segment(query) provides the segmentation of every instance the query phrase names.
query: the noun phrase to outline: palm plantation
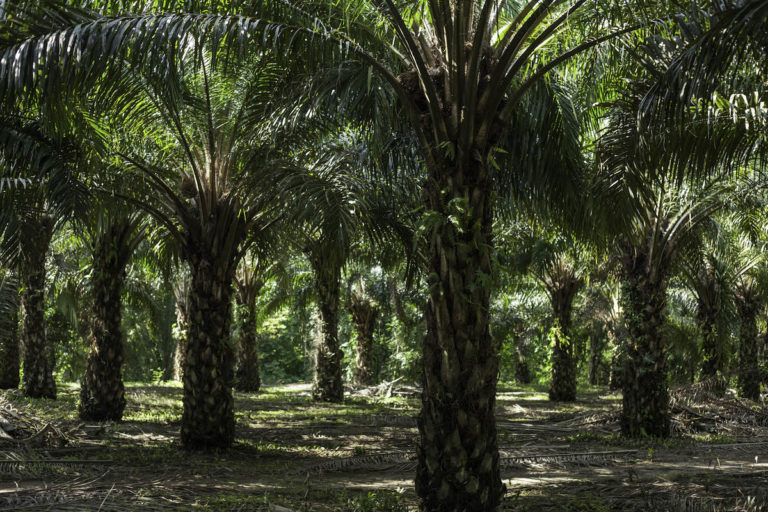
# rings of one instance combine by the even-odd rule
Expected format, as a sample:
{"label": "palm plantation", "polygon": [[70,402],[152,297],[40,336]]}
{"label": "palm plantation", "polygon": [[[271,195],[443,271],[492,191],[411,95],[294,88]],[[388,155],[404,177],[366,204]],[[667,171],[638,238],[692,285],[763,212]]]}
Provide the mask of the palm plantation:
{"label": "palm plantation", "polygon": [[[35,398],[69,400],[70,386],[77,386],[79,419],[124,428],[143,410],[163,402],[189,462],[213,450],[219,457],[242,455],[256,468],[284,442],[307,440],[306,450],[325,450],[334,438],[319,419],[366,403],[396,413],[413,412],[405,468],[416,476],[403,499],[425,511],[492,511],[506,509],[522,480],[507,474],[528,463],[517,442],[542,433],[520,394],[546,392],[555,413],[563,407],[558,434],[571,442],[605,442],[604,434],[616,432],[616,443],[642,443],[671,436],[724,435],[684,398],[691,381],[700,381],[711,400],[729,400],[763,419],[766,376],[764,265],[765,139],[765,1],[704,2],[698,9],[655,1],[368,2],[208,3],[17,0],[4,3],[0,40],[0,327],[0,385],[12,400]],[[404,457],[397,442],[368,446],[404,422],[371,419],[375,431],[336,445],[353,469],[368,455]],[[149,406],[132,381],[159,383],[173,376],[181,388]],[[580,423],[577,410],[600,402],[616,414]],[[0,412],[0,441],[20,429]],[[608,451],[588,446],[565,461]],[[310,508],[310,470],[306,472],[304,507]],[[168,439],[147,429],[146,440]],[[608,374],[620,389],[610,395]],[[291,417],[304,409],[294,432]],[[318,422],[305,433],[300,421]],[[343,505],[368,511],[360,501]]]}

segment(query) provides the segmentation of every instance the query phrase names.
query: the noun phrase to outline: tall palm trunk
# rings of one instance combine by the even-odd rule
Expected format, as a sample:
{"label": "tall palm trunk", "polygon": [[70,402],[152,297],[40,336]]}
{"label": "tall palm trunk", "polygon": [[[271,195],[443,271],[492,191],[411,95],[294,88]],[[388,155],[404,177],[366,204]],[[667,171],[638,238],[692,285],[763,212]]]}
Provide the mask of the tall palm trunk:
{"label": "tall palm trunk", "polygon": [[126,266],[131,254],[130,238],[133,227],[132,222],[126,218],[110,225],[96,240],[93,261],[92,285],[93,289],[93,305],[88,357],[80,394],[79,415],[81,419],[95,421],[121,421],[125,406],[124,385],[122,379],[123,347],[123,336],[121,324],[121,295],[126,272]]}
{"label": "tall palm trunk", "polygon": [[579,281],[569,280],[549,289],[550,298],[552,304],[555,321],[554,330],[554,341],[552,359],[552,381],[549,393],[550,400],[557,401],[574,401],[576,397],[576,362],[574,358],[574,348],[570,334],[571,326],[571,316],[573,301],[580,286]]}
{"label": "tall palm trunk", "polygon": [[514,335],[513,342],[515,345],[514,354],[515,352],[515,361],[514,372],[516,381],[521,384],[528,384],[532,382],[532,378],[528,362],[525,356],[525,354],[521,346],[520,336]]}
{"label": "tall palm trunk", "polygon": [[590,338],[589,349],[590,353],[589,358],[589,383],[592,385],[605,384],[605,375],[603,367],[604,362],[602,354],[605,347],[608,342],[606,338],[602,338],[593,334]]}
{"label": "tall palm trunk", "polygon": [[702,344],[703,360],[700,377],[704,380],[714,377],[724,371],[724,367],[720,348],[718,345],[718,340],[716,324],[718,311],[714,308],[710,307],[700,301],[698,305],[697,319],[702,335]]}
{"label": "tall palm trunk", "polygon": [[339,346],[338,335],[338,311],[340,292],[340,284],[341,266],[329,261],[321,255],[314,254],[310,259],[314,271],[319,310],[318,336],[315,349],[315,374],[312,394],[315,400],[331,402],[339,402],[343,401],[342,362],[343,354]]}
{"label": "tall palm trunk", "polygon": [[174,359],[173,378],[177,381],[182,381],[184,363],[187,341],[187,334],[188,326],[186,306],[186,289],[183,294],[176,294],[175,300],[176,327],[174,330],[174,336],[176,343],[176,348],[174,354]]}
{"label": "tall palm trunk", "polygon": [[14,389],[18,388],[20,381],[20,360],[18,330],[18,305],[13,305],[14,309],[10,313],[1,328],[0,333],[0,389]]}
{"label": "tall palm trunk", "polygon": [[190,449],[227,448],[234,441],[234,414],[232,389],[234,377],[234,359],[229,337],[232,312],[231,302],[234,271],[237,262],[215,257],[216,251],[203,251],[206,247],[198,247],[196,252],[187,255],[191,273],[187,307],[188,319],[187,344],[184,356],[183,377],[184,392],[181,436],[184,447]]}
{"label": "tall palm trunk", "polygon": [[739,353],[738,386],[740,396],[755,401],[760,400],[760,373],[758,361],[758,333],[756,319],[758,308],[757,301],[749,294],[744,294],[736,297],[736,303],[739,314]]}
{"label": "tall palm trunk", "polygon": [[375,385],[373,340],[374,326],[379,313],[378,309],[371,301],[352,293],[350,304],[350,308],[357,336],[357,347],[355,373],[355,379],[358,385]]}
{"label": "tall palm trunk", "polygon": [[24,382],[23,387],[26,397],[56,399],[56,384],[53,377],[53,370],[46,336],[45,319],[45,299],[46,271],[45,266],[46,256],[53,232],[53,220],[46,215],[39,218],[39,227],[36,237],[22,241],[24,259],[20,267],[22,290],[21,294],[22,330],[21,338],[24,350]]}
{"label": "tall palm trunk", "polygon": [[624,279],[621,292],[621,301],[626,320],[628,335],[624,342],[622,375],[623,405],[621,416],[621,428],[624,435],[631,437],[651,436],[666,437],[670,433],[669,398],[667,383],[665,346],[662,331],[666,313],[666,284],[662,276],[652,278],[649,274],[646,256],[640,252],[627,251],[624,263]]}
{"label": "tall palm trunk", "polygon": [[429,303],[426,310],[427,328],[422,357],[424,386],[418,424],[420,437],[415,488],[425,511],[497,511],[504,489],[500,476],[496,426],[494,411],[498,371],[499,347],[489,334],[489,317],[492,241],[491,185],[487,167],[470,157],[466,166],[459,168],[451,161],[432,162],[423,192],[433,227],[429,237]]}
{"label": "tall palm trunk", "polygon": [[256,311],[252,304],[247,304],[238,299],[238,322],[239,330],[237,370],[235,376],[235,389],[242,392],[255,393],[259,391],[260,387],[259,356],[258,357],[259,343],[257,328]]}

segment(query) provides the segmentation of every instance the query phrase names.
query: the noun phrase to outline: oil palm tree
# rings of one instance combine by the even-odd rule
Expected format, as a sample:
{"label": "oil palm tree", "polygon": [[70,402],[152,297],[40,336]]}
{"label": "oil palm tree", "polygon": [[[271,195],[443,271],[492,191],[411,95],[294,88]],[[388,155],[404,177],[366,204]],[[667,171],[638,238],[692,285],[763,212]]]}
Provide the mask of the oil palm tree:
{"label": "oil palm tree", "polygon": [[17,185],[6,189],[0,197],[0,249],[8,265],[17,268],[20,282],[21,338],[24,349],[24,379],[23,388],[26,395],[36,398],[56,398],[56,387],[46,338],[45,319],[46,259],[51,239],[56,228],[64,224],[74,213],[86,211],[87,195],[82,185],[76,179],[78,155],[77,149],[70,141],[52,132],[31,114],[15,113],[2,116],[3,122],[0,131],[0,170],[3,181]]}
{"label": "oil palm tree", "polygon": [[274,224],[278,208],[284,205],[276,194],[278,181],[294,168],[289,153],[306,141],[309,123],[284,122],[278,117],[280,90],[285,84],[285,78],[265,54],[244,64],[216,67],[211,58],[198,59],[194,50],[185,55],[183,74],[168,76],[148,71],[133,77],[146,97],[146,148],[128,144],[115,150],[125,168],[147,182],[151,191],[149,200],[130,193],[128,198],[152,215],[179,245],[181,256],[188,266],[190,275],[186,296],[187,333],[183,365],[184,405],[181,434],[184,446],[188,448],[228,447],[233,441],[234,423],[232,388],[234,377],[234,357],[229,342],[232,308],[232,288],[238,263],[249,246],[257,242]]}
{"label": "oil palm tree", "polygon": [[318,190],[322,190],[324,194],[313,194],[314,200],[308,203],[303,215],[307,220],[301,239],[302,246],[314,273],[316,298],[319,312],[318,329],[314,356],[315,376],[313,396],[316,400],[336,402],[343,400],[342,367],[342,353],[338,340],[338,318],[340,306],[342,272],[352,254],[365,238],[371,246],[382,246],[384,240],[398,242],[397,235],[405,235],[390,195],[392,191],[383,180],[368,179],[365,173],[364,148],[356,134],[342,134],[340,140],[329,141],[307,169]]}
{"label": "oil palm tree", "polygon": [[[255,393],[259,391],[261,384],[259,364],[259,324],[263,317],[285,302],[288,293],[279,293],[265,304],[259,300],[265,287],[273,280],[285,277],[285,262],[280,255],[271,254],[267,247],[261,246],[258,253],[253,248],[242,260],[235,277],[236,322],[238,332],[237,347],[237,369],[235,375],[235,389],[242,392]],[[281,279],[280,287],[285,291],[290,291],[285,279]]]}
{"label": "oil palm tree", "polygon": [[352,317],[356,335],[356,353],[354,373],[355,383],[362,386],[369,386],[376,383],[375,365],[374,354],[374,330],[381,311],[381,307],[370,289],[372,285],[365,269],[360,269],[352,274],[348,294],[348,309]]}
{"label": "oil palm tree", "polygon": [[120,421],[125,407],[124,387],[122,379],[123,347],[121,315],[123,285],[126,275],[126,266],[142,238],[141,224],[143,219],[141,215],[106,212],[94,214],[95,220],[91,227],[92,252],[93,256],[91,280],[93,306],[89,337],[89,350],[85,374],[82,380],[78,412],[81,419],[92,421]]}
{"label": "oil palm tree", "polygon": [[743,287],[745,305],[753,294],[744,278],[759,263],[760,255],[748,242],[748,238],[733,231],[734,225],[728,226],[729,219],[723,218],[712,236],[706,237],[701,247],[693,254],[693,258],[684,260],[682,266],[682,274],[687,286],[693,293],[696,298],[697,310],[696,318],[702,338],[703,363],[700,376],[702,380],[716,378],[720,379],[719,393],[726,391],[724,377],[727,373],[728,365],[728,345],[729,323],[738,313],[734,299],[737,287]]}
{"label": "oil palm tree", "polygon": [[564,235],[556,235],[548,237],[542,233],[527,232],[523,237],[520,244],[524,247],[522,253],[517,255],[519,271],[529,271],[539,284],[546,291],[552,311],[552,376],[549,394],[550,400],[561,401],[574,401],[576,397],[576,362],[571,329],[574,301],[579,291],[586,283],[586,269],[583,250],[572,238]]}

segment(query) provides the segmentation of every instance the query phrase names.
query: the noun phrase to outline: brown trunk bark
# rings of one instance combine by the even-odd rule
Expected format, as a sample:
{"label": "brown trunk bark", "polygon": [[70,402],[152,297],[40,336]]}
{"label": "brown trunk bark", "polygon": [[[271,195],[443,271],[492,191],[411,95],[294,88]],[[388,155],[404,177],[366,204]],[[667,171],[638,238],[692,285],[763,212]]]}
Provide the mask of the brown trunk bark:
{"label": "brown trunk bark", "polygon": [[519,346],[519,339],[515,339],[516,346],[515,351],[515,380],[521,384],[528,384],[532,382],[532,377],[528,363],[522,351]]}
{"label": "brown trunk bark", "polygon": [[257,329],[256,309],[251,305],[239,302],[237,310],[238,314],[239,333],[238,346],[238,361],[235,379],[235,389],[241,392],[252,393],[258,392],[260,388],[259,353],[259,342]]}
{"label": "brown trunk bark", "polygon": [[739,314],[739,355],[738,384],[739,396],[758,402],[760,398],[760,373],[758,361],[758,335],[756,319],[758,304],[754,297],[748,296],[739,296],[736,301]]}
{"label": "brown trunk bark", "polygon": [[340,291],[340,279],[341,267],[325,260],[322,256],[315,254],[310,257],[315,275],[315,283],[318,300],[319,313],[318,334],[315,350],[315,372],[312,396],[316,400],[330,402],[341,402],[343,398],[342,367],[343,354],[339,346],[338,337],[338,310]]}
{"label": "brown trunk bark", "polygon": [[84,376],[82,381],[78,413],[81,419],[92,421],[121,421],[126,402],[122,377],[123,349],[123,336],[121,322],[121,295],[126,272],[126,266],[130,256],[130,240],[132,226],[128,218],[110,225],[97,239],[94,247],[92,281],[93,307],[89,343],[90,347]]}
{"label": "brown trunk bark", "polygon": [[53,377],[50,353],[46,337],[45,318],[45,294],[46,276],[45,261],[53,230],[53,221],[47,216],[42,216],[39,220],[39,235],[33,239],[29,239],[22,242],[24,254],[20,270],[22,287],[21,298],[22,331],[21,338],[24,349],[24,382],[23,387],[26,397],[56,399],[56,384]]}
{"label": "brown trunk bark", "polygon": [[623,404],[621,416],[622,433],[629,437],[640,437],[644,436],[667,437],[670,432],[669,397],[667,382],[665,346],[662,331],[666,313],[666,285],[662,276],[654,280],[649,277],[646,256],[641,253],[630,251],[625,256],[621,300],[626,320],[628,334],[623,347],[623,366],[621,378],[623,393]]}
{"label": "brown trunk bark", "polygon": [[187,300],[186,296],[177,296],[175,308],[176,318],[176,326],[174,330],[174,336],[176,343],[176,348],[174,354],[174,358],[173,379],[180,382],[183,378],[183,372],[186,347],[187,333],[188,327],[186,305]]}
{"label": "brown trunk bark", "polygon": [[183,446],[188,449],[228,448],[234,440],[234,420],[232,388],[234,377],[234,359],[229,340],[231,317],[231,302],[234,265],[196,255],[189,258],[191,277],[187,306],[188,320],[187,344],[184,356],[183,379],[184,391],[181,435]]}
{"label": "brown trunk bark", "polygon": [[373,338],[375,323],[379,313],[378,309],[371,301],[352,293],[350,309],[355,327],[357,338],[356,364],[355,371],[355,380],[358,385],[372,385],[376,383],[374,371],[374,361]]}
{"label": "brown trunk bark", "polygon": [[495,403],[499,358],[499,345],[489,334],[489,311],[493,245],[492,234],[491,185],[487,169],[474,159],[467,168],[456,168],[452,162],[442,162],[431,165],[424,192],[431,228],[429,235],[429,303],[426,310],[427,328],[422,357],[424,386],[418,424],[420,437],[416,478],[416,491],[420,498],[422,510],[445,512],[450,511],[494,511],[498,509],[504,490],[500,475],[495,413]]}
{"label": "brown trunk bark", "polygon": [[590,338],[589,349],[590,353],[589,358],[589,381],[590,385],[594,385],[605,384],[605,373],[603,367],[603,359],[602,354],[607,342],[607,339],[592,335]]}
{"label": "brown trunk bark", "polygon": [[0,389],[14,389],[18,388],[20,381],[20,359],[18,329],[18,304],[14,304],[11,312],[0,327]]}
{"label": "brown trunk bark", "polygon": [[555,401],[574,401],[576,397],[576,366],[574,356],[574,347],[570,336],[571,316],[573,301],[580,286],[575,280],[565,283],[561,283],[556,287],[550,288],[549,292],[555,320],[555,324],[553,329],[554,339],[552,358],[552,380],[549,392],[549,399]]}
{"label": "brown trunk bark", "polygon": [[718,344],[718,339],[716,327],[717,311],[699,302],[698,307],[697,319],[702,335],[702,353],[703,357],[700,380],[706,380],[723,373],[724,367],[722,360],[722,352]]}

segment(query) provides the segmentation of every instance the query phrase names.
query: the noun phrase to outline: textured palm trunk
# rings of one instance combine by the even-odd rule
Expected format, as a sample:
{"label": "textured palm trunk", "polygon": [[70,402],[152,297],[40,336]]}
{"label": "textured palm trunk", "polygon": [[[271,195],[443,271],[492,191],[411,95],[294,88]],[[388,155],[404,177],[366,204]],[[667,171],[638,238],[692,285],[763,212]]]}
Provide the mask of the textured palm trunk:
{"label": "textured palm trunk", "polygon": [[576,397],[576,366],[574,356],[573,344],[570,336],[572,304],[579,286],[576,282],[568,282],[549,290],[555,320],[554,333],[554,340],[552,358],[552,380],[549,392],[549,399],[555,401],[574,401]]}
{"label": "textured palm trunk", "polygon": [[761,379],[758,361],[758,333],[756,319],[758,305],[753,298],[738,297],[736,302],[739,313],[739,353],[738,386],[740,396],[758,402],[760,398],[760,383]]}
{"label": "textured palm trunk", "polygon": [[697,320],[702,334],[702,349],[703,361],[700,376],[702,381],[716,376],[724,370],[720,351],[717,343],[718,339],[716,329],[716,324],[717,312],[711,308],[700,302],[698,306]]}
{"label": "textured palm trunk", "polygon": [[359,297],[353,294],[351,300],[350,309],[355,327],[357,338],[357,350],[356,355],[355,378],[356,383],[360,385],[375,385],[373,338],[375,323],[379,313],[378,308],[370,301],[364,298]]}
{"label": "textured palm trunk", "polygon": [[426,310],[427,334],[423,344],[423,381],[422,406],[418,419],[419,437],[416,489],[423,511],[494,511],[498,509],[504,489],[500,476],[495,413],[495,402],[498,371],[499,347],[489,334],[489,309],[492,267],[491,260],[493,246],[492,235],[491,186],[487,168],[472,159],[468,168],[456,169],[451,162],[432,164],[423,190],[429,215],[435,221],[429,236],[429,303]]}
{"label": "textured palm trunk", "polygon": [[[521,384],[528,384],[532,382],[532,378],[529,366],[524,354],[518,347],[515,351],[515,380]],[[515,343],[519,343],[517,339]]]}
{"label": "textured palm trunk", "polygon": [[644,436],[667,437],[670,432],[669,397],[667,382],[665,345],[661,330],[664,323],[666,312],[666,286],[662,277],[652,281],[648,274],[645,256],[641,253],[625,256],[621,300],[628,331],[623,348],[623,365],[621,379],[623,394],[621,421],[622,434],[629,437],[640,437]]}
{"label": "textured palm trunk", "polygon": [[131,226],[127,219],[123,222],[117,222],[110,226],[97,240],[94,252],[92,281],[93,305],[88,357],[85,374],[82,381],[78,411],[81,419],[93,421],[121,421],[125,406],[124,385],[122,379],[123,349],[123,336],[121,324],[121,295],[126,272],[126,265],[130,256],[128,238]]}
{"label": "textured palm trunk", "polygon": [[15,306],[13,311],[8,315],[7,322],[3,322],[5,325],[0,326],[0,367],[0,389],[14,389],[18,388],[20,381],[20,359],[18,329],[18,312]]}
{"label": "textured palm trunk", "polygon": [[187,333],[188,327],[186,307],[186,297],[181,297],[177,296],[175,305],[176,321],[176,327],[174,331],[174,335],[176,343],[176,348],[174,353],[173,378],[177,381],[182,381],[183,377],[183,372],[187,341]]}
{"label": "textured palm trunk", "polygon": [[33,240],[23,241],[25,258],[21,266],[21,275],[22,291],[20,297],[21,302],[22,332],[21,337],[24,356],[24,377],[23,387],[26,397],[56,399],[56,384],[53,377],[53,368],[46,336],[45,319],[45,300],[44,293],[46,282],[45,260],[53,231],[53,221],[44,216],[40,221],[39,235]]}
{"label": "textured palm trunk", "polygon": [[601,369],[603,366],[603,361],[602,354],[607,342],[605,338],[600,338],[594,335],[590,337],[589,349],[590,353],[589,358],[589,383],[592,385],[605,384],[605,373]]}
{"label": "textured palm trunk", "polygon": [[187,257],[190,266],[191,278],[187,303],[188,325],[186,350],[184,355],[183,378],[184,391],[181,435],[183,446],[187,449],[212,449],[229,447],[234,439],[234,417],[233,402],[234,358],[230,340],[232,284],[236,262],[222,261],[207,254],[196,253]]}
{"label": "textured palm trunk", "polygon": [[317,293],[319,310],[318,333],[315,350],[315,371],[312,395],[315,400],[331,402],[341,402],[343,398],[342,365],[343,354],[339,346],[338,335],[338,311],[340,291],[340,266],[328,262],[316,255],[310,258],[315,275],[315,284]]}
{"label": "textured palm trunk", "polygon": [[255,393],[259,391],[260,387],[259,356],[258,358],[259,343],[255,308],[251,305],[239,303],[238,312],[239,337],[238,342],[238,353],[237,370],[235,376],[235,389],[242,392]]}

